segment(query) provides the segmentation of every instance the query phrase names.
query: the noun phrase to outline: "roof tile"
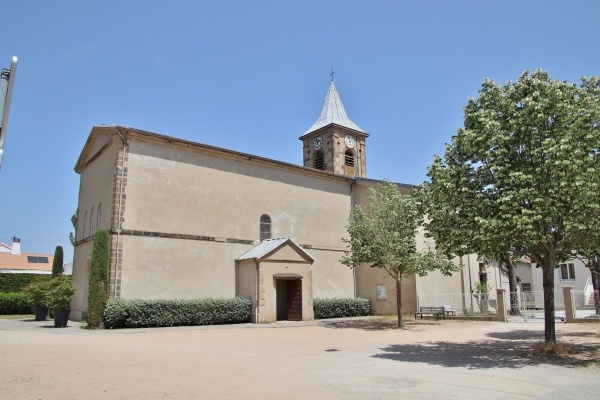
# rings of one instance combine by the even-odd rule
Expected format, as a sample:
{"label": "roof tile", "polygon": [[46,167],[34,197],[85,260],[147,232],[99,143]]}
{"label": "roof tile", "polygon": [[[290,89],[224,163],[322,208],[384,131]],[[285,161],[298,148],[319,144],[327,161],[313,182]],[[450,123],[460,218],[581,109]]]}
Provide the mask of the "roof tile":
{"label": "roof tile", "polygon": [[[23,253],[19,255],[14,255],[10,253],[0,253],[0,270],[12,270],[35,271],[52,271],[53,257],[52,255],[44,254],[39,254]],[[28,262],[28,256],[44,257],[48,257],[48,263],[32,263]]]}

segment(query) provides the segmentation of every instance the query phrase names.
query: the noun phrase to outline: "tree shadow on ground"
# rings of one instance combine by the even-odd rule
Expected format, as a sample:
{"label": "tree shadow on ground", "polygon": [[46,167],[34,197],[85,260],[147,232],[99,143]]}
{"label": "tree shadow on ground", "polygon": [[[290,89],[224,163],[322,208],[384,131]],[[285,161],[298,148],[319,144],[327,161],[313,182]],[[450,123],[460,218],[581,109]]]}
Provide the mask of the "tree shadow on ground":
{"label": "tree shadow on ground", "polygon": [[[356,329],[368,331],[376,331],[400,329],[397,324],[397,319],[387,318],[369,318],[371,319],[352,320],[325,322],[324,323],[323,327],[335,329]],[[405,329],[412,330],[418,329],[419,326],[428,325],[439,325],[442,323],[435,321],[423,321],[405,320]]]}
{"label": "tree shadow on ground", "polygon": [[376,358],[387,359],[396,361],[422,363],[447,367],[462,367],[470,369],[513,368],[519,368],[536,363],[524,357],[525,351],[522,345],[517,345],[496,340],[482,340],[460,343],[441,341],[405,344],[397,344],[382,348],[382,352],[372,356]]}
{"label": "tree shadow on ground", "polygon": [[[531,339],[538,340],[544,340],[544,332],[543,327],[539,331],[525,330],[515,330],[507,332],[491,332],[486,335],[494,339],[511,340],[527,340]],[[574,338],[578,337],[585,338],[591,338],[595,337],[596,333],[594,332],[557,332],[557,341],[560,341],[561,338]]]}
{"label": "tree shadow on ground", "polygon": [[[461,367],[471,369],[481,369],[504,368],[517,369],[530,365],[548,364],[569,367],[584,367],[598,364],[600,353],[598,344],[594,342],[575,343],[571,340],[567,340],[568,335],[557,335],[563,338],[568,351],[559,355],[540,355],[535,352],[536,347],[543,343],[543,334],[534,331],[518,330],[510,332],[492,332],[487,335],[492,339],[477,340],[460,343],[447,341],[432,341],[428,342],[391,345],[380,349],[382,352],[371,357],[406,362],[423,363],[448,367]],[[579,335],[574,332],[571,336],[589,338],[588,332]]]}

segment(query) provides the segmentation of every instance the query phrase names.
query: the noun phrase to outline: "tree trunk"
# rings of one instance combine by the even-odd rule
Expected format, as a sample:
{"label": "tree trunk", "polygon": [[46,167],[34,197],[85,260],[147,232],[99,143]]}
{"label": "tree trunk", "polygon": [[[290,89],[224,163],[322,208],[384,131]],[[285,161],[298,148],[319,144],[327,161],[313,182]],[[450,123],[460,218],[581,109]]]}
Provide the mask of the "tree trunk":
{"label": "tree trunk", "polygon": [[554,291],[554,266],[548,260],[544,260],[544,265],[542,265],[543,279],[544,303],[545,329],[545,340],[546,344],[556,343],[555,316]]}
{"label": "tree trunk", "polygon": [[518,291],[516,273],[516,263],[510,259],[509,255],[502,255],[501,258],[506,267],[508,272],[510,307],[509,315],[520,315],[520,312],[518,300]]}
{"label": "tree trunk", "polygon": [[592,274],[592,281],[594,293],[595,305],[596,314],[600,316],[600,296],[599,287],[600,282],[599,275],[593,271],[592,270],[591,276]]}
{"label": "tree trunk", "polygon": [[405,326],[403,317],[402,312],[401,288],[401,282],[400,278],[396,278],[396,284],[397,306],[398,327],[404,329]]}

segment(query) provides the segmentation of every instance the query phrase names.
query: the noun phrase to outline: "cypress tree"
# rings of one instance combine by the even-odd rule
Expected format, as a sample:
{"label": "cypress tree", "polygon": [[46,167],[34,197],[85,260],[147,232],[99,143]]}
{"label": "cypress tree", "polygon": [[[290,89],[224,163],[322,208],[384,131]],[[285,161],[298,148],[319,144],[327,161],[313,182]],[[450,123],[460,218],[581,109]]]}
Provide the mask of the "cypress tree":
{"label": "cypress tree", "polygon": [[89,281],[88,310],[87,320],[89,329],[96,329],[101,327],[103,322],[103,314],[108,296],[108,285],[109,251],[109,233],[104,230],[100,230],[95,233],[94,238],[91,261]]}
{"label": "cypress tree", "polygon": [[52,268],[52,277],[55,277],[63,274],[63,250],[62,246],[57,246],[55,250],[55,251]]}

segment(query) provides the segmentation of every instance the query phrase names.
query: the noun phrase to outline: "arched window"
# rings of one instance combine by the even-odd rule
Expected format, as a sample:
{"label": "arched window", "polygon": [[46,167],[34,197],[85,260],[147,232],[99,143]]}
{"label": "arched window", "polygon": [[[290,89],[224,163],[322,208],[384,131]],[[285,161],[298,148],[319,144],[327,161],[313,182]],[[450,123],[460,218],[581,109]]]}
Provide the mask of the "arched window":
{"label": "arched window", "polygon": [[322,170],[324,170],[324,159],[322,150],[315,153],[315,166],[314,164],[315,169]]}
{"label": "arched window", "polygon": [[86,237],[87,229],[87,222],[88,214],[86,210],[85,215],[83,221],[83,227],[82,234],[82,238],[84,238]]}
{"label": "arched window", "polygon": [[260,239],[261,241],[269,239],[271,239],[271,219],[268,215],[264,214],[263,214],[260,219]]}
{"label": "arched window", "polygon": [[100,202],[98,206],[97,215],[96,230],[100,229],[101,217],[101,213],[102,205]]}
{"label": "arched window", "polygon": [[95,214],[95,210],[96,209],[92,208],[90,216],[89,231],[89,235],[87,236],[92,236],[94,232]]}
{"label": "arched window", "polygon": [[345,165],[350,167],[354,167],[354,154],[351,150],[347,150],[345,153]]}

